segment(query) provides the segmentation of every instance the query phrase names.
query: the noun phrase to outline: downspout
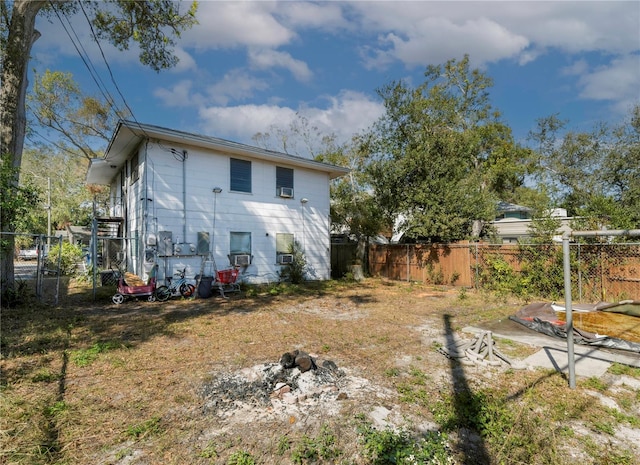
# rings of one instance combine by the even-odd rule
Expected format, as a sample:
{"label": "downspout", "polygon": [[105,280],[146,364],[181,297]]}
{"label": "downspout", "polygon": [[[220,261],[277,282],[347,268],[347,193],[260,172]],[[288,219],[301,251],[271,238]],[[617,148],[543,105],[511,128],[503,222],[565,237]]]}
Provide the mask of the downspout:
{"label": "downspout", "polygon": [[[144,186],[144,198],[142,201],[142,230],[141,232],[143,245],[139,249],[139,255],[138,259],[140,264],[140,275],[142,275],[144,271],[144,260],[146,252],[146,236],[147,228],[148,206],[148,191],[147,178],[148,174],[147,165],[147,155],[148,139],[145,139],[144,150],[144,174],[143,178]],[[140,255],[140,251],[142,252]]]}
{"label": "downspout", "polygon": [[146,254],[147,249],[148,229],[149,198],[148,193],[148,147],[149,139],[146,137],[144,147],[144,175],[143,179],[144,185],[144,190],[143,209],[142,214],[143,218],[142,225],[142,239],[143,243],[139,250],[139,259],[141,275],[143,275],[145,270]]}
{"label": "downspout", "polygon": [[183,239],[182,243],[187,243],[187,207],[186,178],[187,180],[186,173],[186,167],[187,153],[185,149],[182,152],[183,176]]}

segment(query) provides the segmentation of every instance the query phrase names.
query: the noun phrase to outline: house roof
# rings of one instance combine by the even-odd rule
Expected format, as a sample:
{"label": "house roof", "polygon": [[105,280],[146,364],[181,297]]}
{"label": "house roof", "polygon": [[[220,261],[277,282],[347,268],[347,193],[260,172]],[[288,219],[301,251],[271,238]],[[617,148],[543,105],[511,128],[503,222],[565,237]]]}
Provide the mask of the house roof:
{"label": "house roof", "polygon": [[499,201],[497,204],[497,208],[498,212],[502,213],[511,212],[531,212],[534,210],[528,207],[515,204],[503,201]]}
{"label": "house roof", "polygon": [[110,141],[104,156],[91,160],[86,179],[88,184],[109,184],[121,169],[136,148],[145,140],[155,140],[213,150],[231,155],[243,156],[278,163],[285,163],[293,166],[310,169],[327,173],[331,179],[347,174],[349,169],[332,165],[301,157],[251,146],[218,138],[185,132],[131,121],[120,120]]}

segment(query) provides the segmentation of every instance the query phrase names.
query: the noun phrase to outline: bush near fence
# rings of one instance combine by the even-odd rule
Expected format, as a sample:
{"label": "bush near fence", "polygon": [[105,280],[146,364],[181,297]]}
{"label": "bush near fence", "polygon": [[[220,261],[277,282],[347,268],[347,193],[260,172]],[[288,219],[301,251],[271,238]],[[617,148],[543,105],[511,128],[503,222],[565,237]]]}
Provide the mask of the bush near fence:
{"label": "bush near fence", "polygon": [[[460,242],[453,244],[407,244],[371,245],[369,249],[369,270],[372,275],[396,280],[415,281],[441,285],[456,285],[488,290],[500,294],[514,294],[528,299],[537,298],[556,300],[563,298],[564,292],[562,244],[522,245],[496,245],[485,243]],[[617,301],[628,299],[640,299],[640,244],[606,244],[571,244],[570,249],[572,293],[575,299],[582,302]]]}

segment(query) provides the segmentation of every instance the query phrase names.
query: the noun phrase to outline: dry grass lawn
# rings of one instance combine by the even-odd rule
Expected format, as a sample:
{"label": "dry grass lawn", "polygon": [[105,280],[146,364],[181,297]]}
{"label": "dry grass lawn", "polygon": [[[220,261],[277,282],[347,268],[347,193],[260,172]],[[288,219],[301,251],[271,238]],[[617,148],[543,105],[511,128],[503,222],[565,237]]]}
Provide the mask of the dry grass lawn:
{"label": "dry grass lawn", "polygon": [[[412,463],[505,464],[639,464],[640,370],[616,366],[602,379],[578,379],[578,389],[570,390],[563,375],[542,370],[513,370],[506,364],[494,367],[462,365],[437,351],[449,337],[470,338],[461,328],[510,316],[524,303],[452,288],[369,279],[359,283],[334,281],[297,287],[277,286],[247,289],[230,297],[162,302],[128,301],[119,306],[110,303],[111,290],[101,288],[96,301],[84,286],[70,288],[57,308],[28,303],[14,309],[2,309],[2,375],[0,396],[0,464],[253,464],[328,463],[361,464]],[[217,391],[218,400],[204,394],[221,379],[235,382],[252,367],[277,363],[282,354],[297,349],[334,362],[341,371],[342,379],[319,395],[270,406],[237,397],[238,393]],[[498,348],[516,361],[537,350],[510,340],[497,340]]]}

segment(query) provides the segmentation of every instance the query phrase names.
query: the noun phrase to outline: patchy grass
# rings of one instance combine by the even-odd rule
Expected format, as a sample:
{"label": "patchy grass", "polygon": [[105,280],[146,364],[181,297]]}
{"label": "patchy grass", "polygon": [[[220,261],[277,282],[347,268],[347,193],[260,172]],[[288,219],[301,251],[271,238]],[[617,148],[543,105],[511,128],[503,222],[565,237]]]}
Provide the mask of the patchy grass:
{"label": "patchy grass", "polygon": [[[524,303],[449,287],[368,279],[362,282],[338,281],[291,286],[279,284],[248,288],[228,299],[172,300],[165,303],[132,300],[118,306],[111,304],[112,289],[100,289],[95,302],[90,289],[78,283],[68,287],[57,308],[31,302],[23,307],[2,310],[0,409],[0,463],[21,465],[146,463],[151,464],[227,464],[316,463],[334,464],[441,463],[453,464],[500,463],[557,464],[638,463],[640,392],[640,370],[617,364],[602,378],[581,379],[573,391],[561,373],[542,371],[515,371],[506,366],[485,368],[463,366],[437,352],[448,330],[468,338],[460,329],[509,317]],[[375,386],[359,398],[339,400],[337,416],[321,410],[277,420],[272,418],[229,427],[229,419],[205,413],[200,388],[221,372],[232,372],[268,362],[277,362],[283,353],[299,348],[331,361]],[[498,349],[512,359],[524,358],[536,349],[509,339],[495,339]],[[387,412],[382,420],[374,412]]]}

